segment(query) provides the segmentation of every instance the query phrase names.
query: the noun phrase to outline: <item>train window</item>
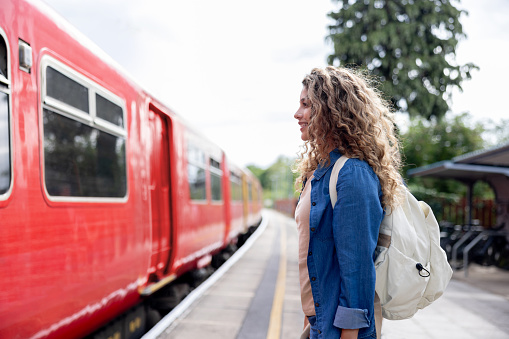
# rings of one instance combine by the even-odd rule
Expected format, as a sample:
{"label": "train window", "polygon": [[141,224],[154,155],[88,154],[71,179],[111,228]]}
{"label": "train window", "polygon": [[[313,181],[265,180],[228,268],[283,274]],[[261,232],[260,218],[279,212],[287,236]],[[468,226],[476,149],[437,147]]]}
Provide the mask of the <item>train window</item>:
{"label": "train window", "polygon": [[101,118],[111,123],[120,127],[124,127],[123,116],[123,111],[121,107],[108,100],[102,96],[96,93],[96,113],[97,117]]}
{"label": "train window", "polygon": [[124,197],[126,193],[126,178],[125,139],[110,134],[88,126],[79,122],[48,110],[44,109],[43,117],[44,125],[45,181],[48,193],[53,196],[94,197]]}
{"label": "train window", "polygon": [[242,193],[241,178],[233,172],[231,172],[230,175],[231,198],[232,201],[241,201],[242,199]]}
{"label": "train window", "polygon": [[222,173],[221,166],[220,162],[217,161],[211,158],[210,159],[210,165],[211,187],[211,196],[213,201],[222,201],[222,188],[221,181]]}
{"label": "train window", "polygon": [[8,52],[6,43],[1,34],[0,35],[0,79],[2,83],[6,83],[6,81],[8,78]]}
{"label": "train window", "polygon": [[190,190],[190,196],[192,200],[206,200],[206,188],[205,165],[205,154],[203,151],[191,144],[188,144],[188,178]]}
{"label": "train window", "polygon": [[11,177],[10,145],[10,139],[9,106],[9,95],[1,90],[0,91],[0,195],[6,194],[10,187]]}
{"label": "train window", "polygon": [[46,70],[46,95],[78,109],[89,114],[89,101],[88,88],[51,67],[48,66]]}
{"label": "train window", "polygon": [[119,104],[121,100],[95,83],[70,69],[45,57],[42,68],[44,77],[43,103],[44,179],[46,190],[51,197],[103,198],[124,198],[127,194],[126,137],[123,109]]}
{"label": "train window", "polygon": [[9,190],[11,186],[12,171],[11,166],[11,154],[10,131],[10,115],[9,111],[10,93],[8,47],[2,30],[0,28],[0,196],[5,195]]}

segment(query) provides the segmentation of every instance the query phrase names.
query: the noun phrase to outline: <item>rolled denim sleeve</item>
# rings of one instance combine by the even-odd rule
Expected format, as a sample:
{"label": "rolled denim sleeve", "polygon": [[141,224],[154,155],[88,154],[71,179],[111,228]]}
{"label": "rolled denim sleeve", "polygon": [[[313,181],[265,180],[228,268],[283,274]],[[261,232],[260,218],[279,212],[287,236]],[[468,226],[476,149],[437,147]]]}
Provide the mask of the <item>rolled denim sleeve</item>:
{"label": "rolled denim sleeve", "polygon": [[337,183],[338,199],[333,211],[333,235],[339,265],[340,281],[339,305],[334,320],[334,326],[347,329],[354,329],[368,327],[373,316],[373,311],[376,274],[374,266],[374,253],[378,237],[379,227],[384,213],[380,202],[381,192],[380,185],[377,177],[370,167],[356,159],[350,159],[340,172]]}

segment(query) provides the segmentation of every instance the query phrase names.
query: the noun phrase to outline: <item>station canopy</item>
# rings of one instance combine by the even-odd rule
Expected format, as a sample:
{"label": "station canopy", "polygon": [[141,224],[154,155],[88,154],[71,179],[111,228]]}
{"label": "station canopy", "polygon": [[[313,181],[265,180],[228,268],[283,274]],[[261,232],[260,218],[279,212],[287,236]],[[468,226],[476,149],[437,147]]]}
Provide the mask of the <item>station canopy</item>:
{"label": "station canopy", "polygon": [[450,160],[438,162],[433,164],[409,170],[407,173],[409,177],[416,176],[423,176],[457,180],[470,182],[480,180],[486,180],[495,175],[504,175],[509,177],[509,143],[487,149],[471,152],[454,158]]}

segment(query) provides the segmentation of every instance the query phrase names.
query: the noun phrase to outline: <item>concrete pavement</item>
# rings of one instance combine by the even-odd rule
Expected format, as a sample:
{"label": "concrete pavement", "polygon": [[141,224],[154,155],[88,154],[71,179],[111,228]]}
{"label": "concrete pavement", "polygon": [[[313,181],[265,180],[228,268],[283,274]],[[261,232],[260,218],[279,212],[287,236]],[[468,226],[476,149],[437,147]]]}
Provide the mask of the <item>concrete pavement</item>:
{"label": "concrete pavement", "polygon": [[[208,339],[299,338],[302,328],[304,316],[301,309],[297,257],[297,232],[294,220],[280,213],[268,210],[264,215],[269,218],[268,225],[245,254],[200,297],[196,300],[184,314],[176,319],[160,338]],[[470,338],[509,339],[509,271],[474,266],[470,268],[469,277],[464,277],[462,272],[455,272],[453,279],[442,297],[430,306],[418,312],[412,319],[395,321],[384,320],[382,330],[382,339],[460,339]]]}

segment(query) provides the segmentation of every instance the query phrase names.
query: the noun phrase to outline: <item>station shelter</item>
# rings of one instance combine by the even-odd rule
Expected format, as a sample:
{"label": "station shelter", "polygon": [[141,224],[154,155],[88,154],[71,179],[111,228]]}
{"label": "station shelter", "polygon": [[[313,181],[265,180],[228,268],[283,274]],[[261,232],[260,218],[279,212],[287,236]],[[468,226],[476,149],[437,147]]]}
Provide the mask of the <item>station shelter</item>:
{"label": "station shelter", "polygon": [[[473,184],[477,181],[483,181],[489,184],[493,190],[495,195],[496,215],[496,230],[485,230],[477,237],[472,240],[468,239],[471,243],[466,245],[466,251],[463,256],[464,260],[468,260],[468,250],[475,246],[474,241],[479,241],[488,235],[493,236],[504,236],[509,239],[509,143],[490,148],[472,152],[456,157],[450,160],[442,161],[407,171],[407,175],[411,177],[430,177],[446,179],[454,179],[467,185],[467,207],[465,224],[469,227],[473,225],[472,212]],[[453,253],[453,257],[456,257],[457,253]],[[468,265],[468,261],[463,264]]]}

